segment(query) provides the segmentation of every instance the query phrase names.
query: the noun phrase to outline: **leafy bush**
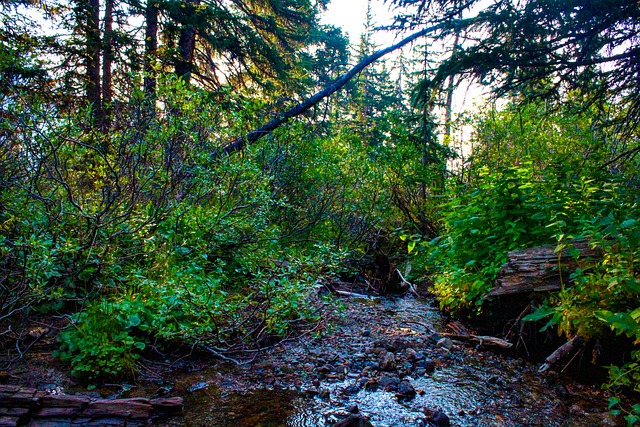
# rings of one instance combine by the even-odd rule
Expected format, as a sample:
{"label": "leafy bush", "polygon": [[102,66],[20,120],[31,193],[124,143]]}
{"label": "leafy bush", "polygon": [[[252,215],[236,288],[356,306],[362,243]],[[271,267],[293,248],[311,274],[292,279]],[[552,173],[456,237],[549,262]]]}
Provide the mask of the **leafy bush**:
{"label": "leafy bush", "polygon": [[505,262],[509,251],[565,239],[568,231],[574,229],[582,218],[594,213],[601,191],[589,178],[577,176],[571,180],[566,179],[570,174],[570,167],[549,167],[539,171],[535,170],[530,162],[519,166],[490,171],[481,167],[471,188],[464,188],[441,207],[444,227],[443,238],[424,244],[430,248],[428,263],[436,273],[434,289],[443,307],[452,310],[468,309],[482,304],[482,299],[493,286],[498,271]]}

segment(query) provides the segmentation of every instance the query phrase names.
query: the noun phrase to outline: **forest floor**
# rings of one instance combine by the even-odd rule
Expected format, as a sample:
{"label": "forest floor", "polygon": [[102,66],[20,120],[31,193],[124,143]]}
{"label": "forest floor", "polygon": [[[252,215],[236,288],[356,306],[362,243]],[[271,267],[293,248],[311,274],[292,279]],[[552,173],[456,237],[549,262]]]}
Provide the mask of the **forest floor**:
{"label": "forest floor", "polygon": [[537,366],[514,356],[510,350],[481,346],[477,342],[452,340],[442,335],[449,328],[430,298],[406,297],[394,298],[343,298],[336,303],[324,303],[322,328],[317,328],[298,338],[286,341],[242,359],[240,363],[202,357],[183,360],[170,369],[162,363],[148,361],[135,384],[113,384],[89,391],[77,385],[65,374],[65,367],[52,358],[53,339],[45,337],[8,366],[0,382],[33,387],[53,393],[81,393],[112,398],[166,396],[184,396],[185,408],[182,416],[151,421],[155,426],[231,426],[235,427],[284,426],[307,427],[332,425],[354,412],[368,418],[375,427],[445,425],[446,418],[455,426],[615,426],[625,424],[607,412],[607,394],[596,385],[583,384],[555,372],[539,375]]}

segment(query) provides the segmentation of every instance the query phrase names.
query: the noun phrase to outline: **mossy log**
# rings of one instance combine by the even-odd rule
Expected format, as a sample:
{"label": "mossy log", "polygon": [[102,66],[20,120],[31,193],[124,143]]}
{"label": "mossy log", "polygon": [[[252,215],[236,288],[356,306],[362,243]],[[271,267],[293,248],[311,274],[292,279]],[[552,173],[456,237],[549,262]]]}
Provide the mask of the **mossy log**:
{"label": "mossy log", "polygon": [[[598,247],[592,247],[589,241],[584,239],[572,241],[572,251],[568,248],[556,253],[556,245],[545,245],[508,252],[508,261],[500,268],[496,281],[496,286],[492,288],[487,297],[559,290],[563,284],[569,283],[571,274],[578,268],[586,269],[596,260],[602,258],[602,250]],[[579,257],[574,257],[575,251],[579,251]]]}

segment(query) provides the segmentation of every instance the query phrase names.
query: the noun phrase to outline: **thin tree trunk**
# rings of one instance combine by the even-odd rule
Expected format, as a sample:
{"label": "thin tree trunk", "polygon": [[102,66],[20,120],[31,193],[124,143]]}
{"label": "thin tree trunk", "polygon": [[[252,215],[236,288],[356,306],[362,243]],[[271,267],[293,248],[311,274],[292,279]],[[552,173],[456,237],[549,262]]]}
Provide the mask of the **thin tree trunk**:
{"label": "thin tree trunk", "polygon": [[112,76],[112,66],[114,54],[113,44],[114,40],[113,33],[113,18],[114,0],[105,0],[104,32],[102,72],[102,102],[103,114],[101,126],[106,129],[110,126],[111,106],[113,99]]}
{"label": "thin tree trunk", "polygon": [[187,82],[189,81],[193,67],[193,62],[195,47],[196,33],[196,29],[193,23],[195,12],[195,8],[200,4],[200,0],[186,0],[184,21],[180,33],[178,48],[179,57],[176,63],[175,72],[178,77],[182,77]]}
{"label": "thin tree trunk", "polygon": [[[450,142],[451,137],[452,121],[452,108],[453,98],[455,86],[455,76],[451,75],[448,79],[448,83],[446,91],[445,118],[445,131],[444,135],[445,139],[445,143],[447,146]],[[459,44],[460,30],[458,29],[455,35],[453,48],[452,53],[452,57],[459,48]]]}
{"label": "thin tree trunk", "polygon": [[[292,118],[302,114],[343,87],[355,76],[378,59],[412,42],[421,37],[443,28],[448,24],[441,23],[424,29],[409,36],[397,43],[393,45],[373,53],[362,60],[341,77],[326,86],[326,87],[292,108],[278,115],[273,119],[256,129],[223,145],[214,156],[214,158],[242,150],[247,146],[257,141],[263,137],[269,134]],[[479,18],[469,18],[464,20],[460,20],[458,25],[464,25],[475,21]]]}
{"label": "thin tree trunk", "polygon": [[86,76],[86,98],[88,103],[92,109],[92,117],[95,123],[99,123],[102,118],[102,110],[100,84],[100,63],[101,41],[99,23],[99,18],[100,0],[89,0],[86,4],[87,9],[86,12]]}
{"label": "thin tree trunk", "polygon": [[155,63],[157,55],[157,49],[158,43],[157,39],[158,27],[158,9],[157,0],[148,0],[145,12],[146,25],[145,30],[145,48],[144,69],[145,73],[144,84],[144,88],[147,99],[151,107],[151,112],[155,112],[156,88],[156,76]]}

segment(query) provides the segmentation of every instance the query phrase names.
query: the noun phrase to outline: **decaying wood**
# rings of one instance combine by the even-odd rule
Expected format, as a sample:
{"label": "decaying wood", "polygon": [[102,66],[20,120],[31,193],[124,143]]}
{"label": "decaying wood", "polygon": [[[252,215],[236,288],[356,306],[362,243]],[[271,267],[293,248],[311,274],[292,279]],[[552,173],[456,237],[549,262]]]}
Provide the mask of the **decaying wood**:
{"label": "decaying wood", "polygon": [[414,285],[405,279],[405,278],[399,270],[400,269],[396,269],[396,271],[401,280],[402,284],[406,285],[408,288],[410,293],[411,293],[416,296],[418,296],[417,290],[416,289]]}
{"label": "decaying wood", "polygon": [[91,399],[85,396],[59,395],[50,395],[32,388],[6,385],[0,385],[0,427],[21,425],[38,426],[95,425],[133,425],[137,423],[145,422],[153,415],[173,415],[180,414],[183,409],[183,399],[178,397],[151,399],[143,398],[121,399]]}
{"label": "decaying wood", "polygon": [[551,291],[561,289],[562,285],[568,283],[570,275],[578,268],[585,268],[592,264],[594,259],[599,259],[603,256],[600,247],[592,248],[588,240],[577,240],[573,242],[573,247],[581,254],[577,260],[570,253],[568,249],[555,253],[556,245],[545,245],[509,252],[507,262],[501,267],[496,280],[496,286],[489,292],[488,297],[535,292]]}
{"label": "decaying wood", "polygon": [[545,363],[542,364],[537,372],[543,373],[549,370],[553,366],[573,352],[579,347],[581,347],[585,342],[582,336],[578,335],[574,335],[568,342],[564,344],[556,350],[549,356],[545,359]]}
{"label": "decaying wood", "polygon": [[355,298],[370,299],[375,298],[373,297],[368,295],[352,292],[335,289],[334,288],[333,292],[340,296],[351,297]]}
{"label": "decaying wood", "polygon": [[462,340],[473,341],[478,342],[479,345],[497,346],[503,348],[511,348],[513,344],[503,339],[495,337],[489,336],[483,336],[470,334],[466,334],[442,333],[438,333],[442,336],[450,338],[454,340]]}
{"label": "decaying wood", "polygon": [[420,322],[412,321],[406,321],[407,324],[415,324],[424,328],[427,334],[437,334],[437,336],[447,337],[456,340],[476,341],[481,345],[489,345],[498,346],[504,348],[511,348],[513,344],[503,339],[495,337],[475,335],[470,333],[458,322],[449,323],[448,326],[456,331],[455,333],[436,332],[428,325]]}

